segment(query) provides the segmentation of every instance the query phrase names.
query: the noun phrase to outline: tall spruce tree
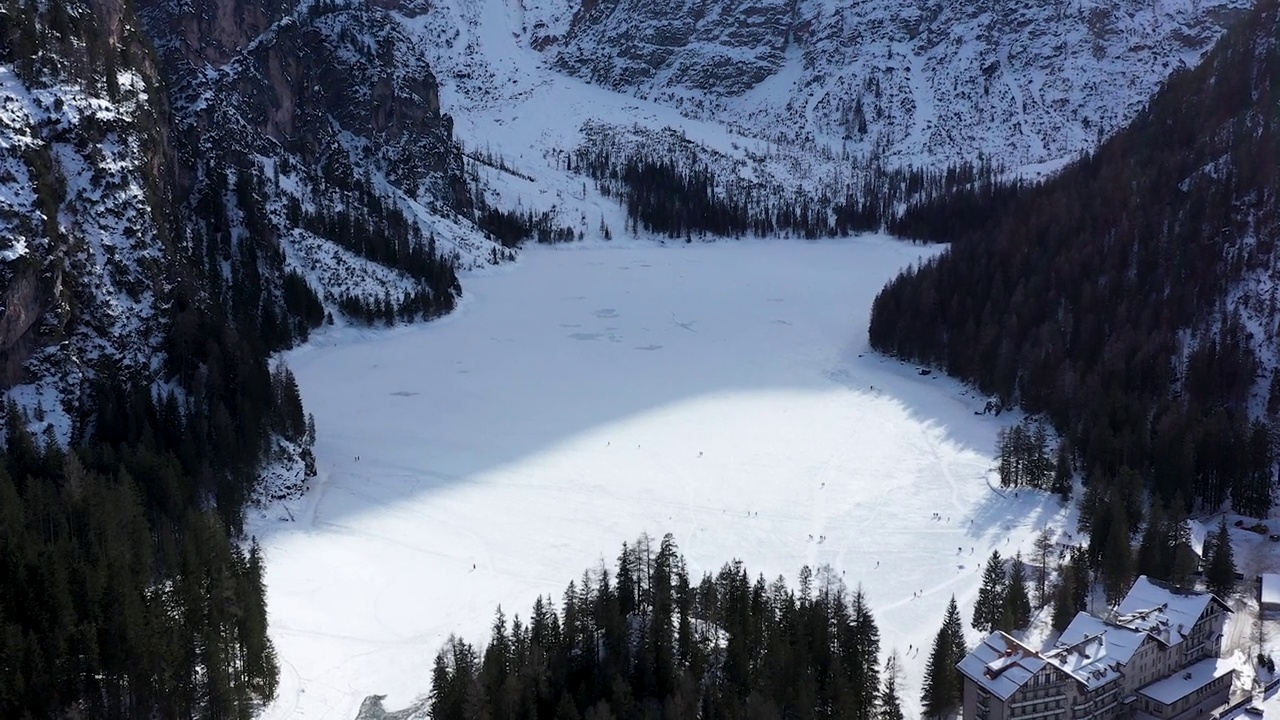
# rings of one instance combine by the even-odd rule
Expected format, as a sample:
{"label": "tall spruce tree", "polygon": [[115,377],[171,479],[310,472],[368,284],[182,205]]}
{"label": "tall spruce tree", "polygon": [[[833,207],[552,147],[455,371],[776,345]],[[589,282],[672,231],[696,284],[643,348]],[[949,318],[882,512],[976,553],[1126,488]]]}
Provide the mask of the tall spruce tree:
{"label": "tall spruce tree", "polygon": [[925,670],[921,699],[925,717],[940,718],[954,710],[961,703],[962,681],[957,665],[967,652],[964,641],[962,623],[954,595],[952,596],[945,614],[943,624],[934,640]]}
{"label": "tall spruce tree", "polygon": [[1011,625],[1006,630],[1027,627],[1030,621],[1032,611],[1031,602],[1027,592],[1027,585],[1025,565],[1019,551],[1012,561],[1005,598],[1005,604]]}
{"label": "tall spruce tree", "polygon": [[1101,557],[1101,569],[1104,591],[1108,604],[1116,606],[1129,590],[1133,580],[1133,557],[1129,529],[1125,511],[1117,504],[1114,508],[1103,553]]}
{"label": "tall spruce tree", "polygon": [[1035,602],[1042,606],[1048,603],[1049,597],[1048,580],[1050,559],[1054,546],[1053,535],[1047,526],[1037,537],[1034,544],[1036,569],[1035,570]]}
{"label": "tall spruce tree", "polygon": [[1070,499],[1072,492],[1072,470],[1069,452],[1065,439],[1058,446],[1051,487],[1051,491],[1056,494],[1065,502]]}
{"label": "tall spruce tree", "polygon": [[861,585],[854,590],[849,602],[849,620],[845,634],[849,638],[840,644],[852,687],[851,692],[855,709],[855,717],[868,720],[873,716],[880,687],[879,668],[880,634]]}
{"label": "tall spruce tree", "polygon": [[1059,579],[1054,591],[1054,609],[1052,617],[1053,627],[1060,631],[1067,626],[1077,613],[1086,609],[1089,590],[1089,568],[1085,552],[1076,547],[1071,552],[1069,559],[1061,567]]}
{"label": "tall spruce tree", "polygon": [[1190,582],[1191,574],[1195,571],[1198,560],[1191,543],[1192,536],[1190,524],[1186,515],[1185,506],[1179,494],[1171,505],[1169,521],[1172,528],[1171,541],[1173,546],[1170,579],[1175,585],[1186,585]]}
{"label": "tall spruce tree", "polygon": [[1136,572],[1155,578],[1168,580],[1171,574],[1173,554],[1173,539],[1170,535],[1170,528],[1160,504],[1154,504],[1143,532],[1135,561]]}
{"label": "tall spruce tree", "polygon": [[1221,519],[1210,550],[1211,555],[1207,558],[1206,581],[1208,589],[1220,598],[1226,599],[1234,590],[1236,569],[1234,561],[1234,555],[1225,515]]}
{"label": "tall spruce tree", "polygon": [[1003,560],[998,551],[994,549],[985,566],[978,597],[974,607],[972,625],[975,629],[986,632],[999,628],[1005,600],[1006,578]]}

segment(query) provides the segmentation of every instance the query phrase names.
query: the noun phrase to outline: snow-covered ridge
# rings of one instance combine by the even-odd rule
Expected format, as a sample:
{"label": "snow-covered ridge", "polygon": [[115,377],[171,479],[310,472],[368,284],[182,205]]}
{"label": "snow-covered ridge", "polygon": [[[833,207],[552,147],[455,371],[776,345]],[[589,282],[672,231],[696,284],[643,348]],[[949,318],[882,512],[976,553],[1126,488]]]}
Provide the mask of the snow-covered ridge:
{"label": "snow-covered ridge", "polygon": [[143,78],[131,68],[117,71],[111,90],[106,82],[97,88],[55,75],[20,74],[14,65],[0,65],[0,247],[0,386],[33,383],[16,394],[40,417],[50,417],[33,430],[50,430],[65,443],[73,427],[60,402],[82,396],[93,367],[105,357],[122,371],[146,380],[154,368],[160,338],[158,298],[170,282],[163,268],[166,249],[153,215],[149,181],[156,149],[148,88]]}
{"label": "snow-covered ridge", "polygon": [[1131,119],[1172,71],[1196,64],[1231,20],[1250,5],[1249,0],[1083,2],[1034,6],[1008,0],[969,3],[808,0],[719,0],[712,2],[633,0],[577,5],[566,0],[519,2],[440,0],[413,23],[436,39],[434,66],[444,85],[453,85],[469,105],[482,99],[498,104],[532,90],[527,79],[542,61],[559,71],[629,96],[657,101],[690,118],[713,121],[745,135],[865,156],[873,153],[898,163],[942,164],[980,156],[1014,167],[1074,157]]}

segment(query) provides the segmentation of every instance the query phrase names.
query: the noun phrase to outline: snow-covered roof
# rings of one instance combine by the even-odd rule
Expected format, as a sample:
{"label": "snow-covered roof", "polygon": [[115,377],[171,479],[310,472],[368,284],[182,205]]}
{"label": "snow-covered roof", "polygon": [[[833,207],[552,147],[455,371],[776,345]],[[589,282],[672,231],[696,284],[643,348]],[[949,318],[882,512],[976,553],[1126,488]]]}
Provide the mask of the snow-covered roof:
{"label": "snow-covered roof", "polygon": [[1119,678],[1123,665],[1128,663],[1147,636],[1146,632],[1106,622],[1080,611],[1062,633],[1053,650],[1045,654],[1045,659],[1091,689],[1097,688]]}
{"label": "snow-covered roof", "polygon": [[1148,685],[1137,692],[1165,705],[1170,705],[1216,680],[1234,671],[1236,666],[1231,660],[1219,658],[1206,658],[1186,668],[1176,674]]}
{"label": "snow-covered roof", "polygon": [[1007,699],[1023,685],[1046,664],[1044,658],[1005,633],[998,631],[990,635],[958,664],[960,671],[985,689],[1003,700]]}
{"label": "snow-covered roof", "polygon": [[1212,594],[1181,588],[1140,575],[1110,620],[1114,623],[1146,632],[1169,647],[1181,642],[1203,613],[1210,602],[1217,602],[1225,611],[1230,609]]}
{"label": "snow-covered roof", "polygon": [[1260,600],[1263,605],[1280,605],[1280,574],[1261,574],[1261,595]]}

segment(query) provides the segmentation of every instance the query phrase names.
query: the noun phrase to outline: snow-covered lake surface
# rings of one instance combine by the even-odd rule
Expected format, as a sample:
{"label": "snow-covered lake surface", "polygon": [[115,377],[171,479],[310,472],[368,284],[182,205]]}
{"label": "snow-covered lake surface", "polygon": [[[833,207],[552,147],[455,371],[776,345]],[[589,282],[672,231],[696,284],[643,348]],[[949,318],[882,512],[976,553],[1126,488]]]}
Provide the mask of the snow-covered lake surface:
{"label": "snow-covered lake surface", "polygon": [[384,332],[332,331],[289,355],[308,410],[316,415],[319,477],[291,511],[296,521],[256,520],[250,524],[265,548],[271,628],[282,666],[281,691],[266,718],[352,718],[365,695],[387,694],[386,706],[400,708],[428,689],[433,656],[451,632],[483,645],[496,605],[525,618],[536,595],[560,596],[565,586],[603,558],[612,569],[622,541],[673,532],[695,578],[739,557],[751,573],[794,580],[801,565],[830,563],[851,586],[863,584],[881,629],[884,646],[905,656],[908,711],[913,717],[928,647],[954,592],[967,619],[980,582],[979,565],[991,550],[1028,550],[1039,527],[1064,521],[1059,501],[1034,493],[1000,495],[987,484],[995,433],[1013,418],[974,415],[983,402],[954,382],[870,353],[865,336],[870,302],[885,280],[933,250],[877,237],[811,243],[791,240],[661,246],[627,243],[527,249],[517,265],[465,278],[466,303],[442,321]]}

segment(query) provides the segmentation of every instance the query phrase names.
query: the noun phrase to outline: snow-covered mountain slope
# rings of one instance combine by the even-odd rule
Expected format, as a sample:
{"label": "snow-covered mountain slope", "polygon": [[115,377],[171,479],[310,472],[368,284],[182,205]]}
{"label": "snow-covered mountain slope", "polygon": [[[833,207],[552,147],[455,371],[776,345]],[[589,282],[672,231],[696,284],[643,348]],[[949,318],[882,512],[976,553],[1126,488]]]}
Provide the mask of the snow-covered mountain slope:
{"label": "snow-covered mountain slope", "polygon": [[988,0],[981,2],[837,2],[830,0],[736,0],[712,3],[685,1],[675,13],[671,3],[646,0],[601,2],[581,13],[550,53],[557,68],[612,88],[672,104],[690,115],[741,125],[753,133],[794,141],[846,145],[855,153],[877,152],[890,159],[920,163],[948,162],[984,153],[1014,167],[1070,156],[1088,148],[1131,118],[1173,70],[1194,64],[1220,34],[1224,23],[1248,5],[1243,0],[1040,3]]}
{"label": "snow-covered mountain slope", "polygon": [[1172,71],[1195,63],[1249,0],[1185,0],[1059,3],[1034,6],[1005,0],[949,4],[932,0],[850,3],[831,0],[721,0],[714,2],[634,0],[576,3],[569,0],[431,2],[423,24],[436,39],[437,67],[445,85],[456,84],[464,95],[511,98],[528,91],[534,52],[559,71],[630,96],[655,100],[693,118],[711,120],[753,137],[919,164],[941,164],[985,155],[1013,167],[1073,157],[1130,120]]}
{"label": "snow-covered mountain slope", "polygon": [[[0,63],[0,377],[0,388],[22,385],[22,402],[40,421],[34,428],[67,441],[75,423],[62,404],[82,402],[95,371],[103,362],[122,375],[148,383],[157,367],[162,308],[174,278],[171,261],[174,248],[163,209],[168,190],[164,162],[166,132],[162,92],[152,68],[141,60],[139,37],[107,4],[70,3],[64,16],[27,17],[28,24],[7,36],[13,62]],[[99,43],[111,36],[132,64],[111,57]]]}
{"label": "snow-covered mountain slope", "polygon": [[389,290],[398,295],[413,290],[417,279],[401,258],[370,250],[368,243],[353,241],[330,221],[304,222],[299,216],[343,214],[366,226],[407,223],[410,245],[435,240],[438,252],[461,268],[492,262],[497,246],[472,224],[473,195],[464,176],[463,159],[453,139],[452,118],[441,109],[436,82],[423,49],[430,39],[405,31],[406,16],[389,8],[362,2],[253,3],[236,0],[210,0],[198,3],[151,2],[144,13],[173,87],[175,111],[193,169],[192,192],[198,194],[213,176],[246,174],[267,179],[259,188],[270,230],[269,245],[278,245],[288,269],[299,272],[328,305],[352,295],[369,300]]}

